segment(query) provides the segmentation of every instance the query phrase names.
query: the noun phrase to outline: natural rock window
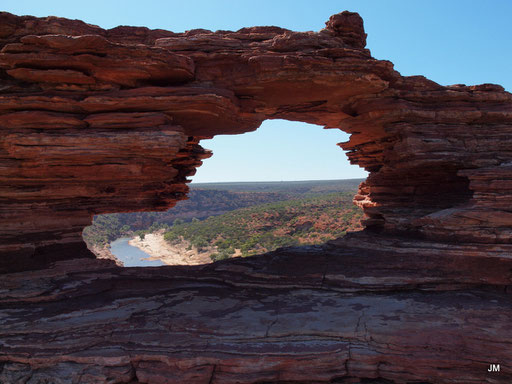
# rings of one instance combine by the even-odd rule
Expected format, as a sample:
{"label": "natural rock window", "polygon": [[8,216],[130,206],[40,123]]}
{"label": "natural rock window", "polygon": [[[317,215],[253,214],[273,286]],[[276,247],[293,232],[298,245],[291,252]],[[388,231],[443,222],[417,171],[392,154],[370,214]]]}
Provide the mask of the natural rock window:
{"label": "natural rock window", "polygon": [[348,232],[361,230],[362,209],[354,205],[353,198],[366,173],[358,167],[350,164],[345,155],[335,143],[347,141],[349,136],[338,129],[323,130],[320,126],[282,120],[265,121],[256,131],[239,135],[223,135],[200,143],[212,150],[213,156],[204,163],[193,178],[188,198],[167,211],[108,214],[95,216],[93,224],[84,229],[83,236],[88,246],[98,257],[113,259],[122,266],[196,265],[236,257],[245,257],[263,253],[287,246],[317,245],[342,237]]}
{"label": "natural rock window", "polygon": [[51,19],[19,29],[27,20],[3,14],[9,32],[3,37],[0,58],[7,77],[0,126],[7,130],[1,145],[5,154],[7,213],[2,218],[2,270],[23,269],[70,257],[93,257],[81,239],[81,232],[95,214],[166,209],[185,197],[188,190],[184,182],[207,155],[198,141],[220,134],[252,131],[266,119],[280,118],[341,128],[352,136],[344,146],[351,161],[370,172],[357,197],[368,218],[366,225],[383,233],[416,235],[435,241],[448,238],[481,243],[509,242],[508,229],[508,214],[493,193],[480,193],[482,186],[498,185],[508,170],[506,151],[496,157],[487,150],[491,132],[499,138],[506,134],[510,117],[507,111],[510,95],[497,85],[443,87],[422,77],[401,77],[390,62],[375,60],[364,47],[366,38],[359,15],[346,12],[333,16],[321,32],[296,33],[276,27],[253,27],[234,32],[197,30],[181,34],[141,30],[139,46],[133,37],[87,25],[62,24],[58,35]]}
{"label": "natural rock window", "polygon": [[[72,19],[20,17],[0,12],[0,202],[0,382],[44,382],[129,383],[241,383],[354,382],[511,383],[512,304],[510,296],[512,261],[512,150],[512,95],[496,84],[442,86],[421,76],[402,77],[388,61],[374,59],[367,48],[363,22],[357,13],[345,12],[332,16],[320,32],[295,32],[277,27],[252,27],[234,31],[193,30],[184,33],[124,27],[106,30]],[[201,266],[148,268],[119,268],[109,261],[95,259],[80,236],[95,214],[167,210],[190,192],[185,181],[209,154],[198,143],[215,135],[251,132],[267,119],[283,119],[339,128],[352,136],[343,146],[352,162],[370,172],[355,198],[367,216],[364,230],[318,247],[278,251]]]}

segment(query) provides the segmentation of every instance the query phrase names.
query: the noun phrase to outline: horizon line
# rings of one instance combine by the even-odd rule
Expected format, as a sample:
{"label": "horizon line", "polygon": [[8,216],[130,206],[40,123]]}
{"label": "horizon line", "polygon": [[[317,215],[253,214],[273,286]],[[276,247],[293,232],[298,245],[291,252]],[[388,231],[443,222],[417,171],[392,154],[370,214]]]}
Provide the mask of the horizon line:
{"label": "horizon line", "polygon": [[318,179],[296,180],[280,180],[258,181],[216,181],[200,182],[196,182],[192,181],[188,183],[189,185],[198,184],[218,184],[241,183],[275,183],[298,182],[312,182],[333,181],[337,181],[360,180],[364,180],[367,178],[349,178],[345,179]]}

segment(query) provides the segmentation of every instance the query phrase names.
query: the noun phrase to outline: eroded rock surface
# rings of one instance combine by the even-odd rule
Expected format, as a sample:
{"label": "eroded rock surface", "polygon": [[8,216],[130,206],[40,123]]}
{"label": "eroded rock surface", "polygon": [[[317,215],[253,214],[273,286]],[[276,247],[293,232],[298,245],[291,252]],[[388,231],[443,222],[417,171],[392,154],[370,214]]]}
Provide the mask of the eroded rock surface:
{"label": "eroded rock surface", "polygon": [[[356,378],[375,379],[364,383],[511,383],[512,299],[510,295],[510,274],[512,259],[497,264],[493,258],[419,254],[415,251],[399,254],[387,251],[365,251],[329,245],[277,251],[270,254],[193,267],[121,268],[106,260],[76,260],[60,262],[50,269],[6,275],[0,281],[0,382],[42,382],[59,378],[61,383],[292,383],[360,383]],[[488,373],[489,365],[501,362],[499,373]]]}
{"label": "eroded rock surface", "polygon": [[367,213],[366,226],[375,230],[439,240],[510,245],[512,218],[507,205],[511,195],[511,150],[512,96],[497,85],[443,87],[422,77],[401,77],[390,62],[373,59],[365,47],[366,37],[360,16],[347,12],[332,16],[321,32],[294,32],[276,27],[251,27],[234,32],[194,30],[179,34],[143,28],[120,27],[108,30],[66,19],[22,17],[0,13],[0,72],[2,84],[0,102],[2,209],[0,217],[0,251],[4,271],[34,267],[50,260],[87,254],[79,234],[93,214],[141,210],[164,210],[187,195],[186,179],[209,153],[199,146],[199,139],[227,133],[241,133],[256,129],[264,119],[280,118],[298,120],[351,132],[350,142],[339,144],[348,151],[350,160],[371,172],[355,199]]}
{"label": "eroded rock surface", "polygon": [[[363,23],[357,14],[346,12],[332,16],[321,32],[294,32],[276,27],[254,27],[233,31],[194,30],[182,33],[126,27],[105,30],[79,21],[0,14],[0,286],[0,382],[183,383],[353,382],[365,378],[387,383],[511,383],[512,304],[510,298],[512,247],[510,201],[512,194],[512,95],[496,84],[441,86],[423,77],[402,77],[388,61],[375,60],[367,49]],[[219,134],[248,132],[257,128],[264,119],[294,119],[350,132],[350,141],[339,145],[349,151],[349,160],[371,172],[354,199],[364,209],[366,230],[323,247],[282,251],[248,260],[232,260],[204,267],[118,268],[108,261],[93,260],[80,235],[95,213],[165,210],[187,195],[186,180],[210,153],[199,145],[200,140]],[[500,373],[488,373],[489,364],[501,364]],[[31,270],[62,260],[49,269]]]}

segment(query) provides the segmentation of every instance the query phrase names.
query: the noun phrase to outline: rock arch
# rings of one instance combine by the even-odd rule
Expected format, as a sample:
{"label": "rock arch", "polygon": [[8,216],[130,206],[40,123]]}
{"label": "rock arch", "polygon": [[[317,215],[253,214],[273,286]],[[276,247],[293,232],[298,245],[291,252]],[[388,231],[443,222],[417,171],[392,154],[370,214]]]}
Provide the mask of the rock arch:
{"label": "rock arch", "polygon": [[[422,77],[401,77],[389,62],[373,59],[364,47],[366,38],[360,16],[346,12],[333,16],[321,32],[295,32],[275,27],[245,28],[236,32],[195,30],[183,34],[126,27],[105,30],[76,21],[54,18],[40,19],[3,14],[2,51],[0,55],[3,83],[0,125],[4,133],[2,144],[5,212],[2,216],[2,262],[8,264],[13,255],[30,257],[30,263],[86,252],[78,234],[94,214],[117,211],[165,209],[186,195],[185,179],[207,154],[198,144],[200,139],[223,133],[238,133],[253,130],[266,118],[282,118],[341,128],[353,136],[341,146],[349,151],[350,160],[371,172],[355,200],[367,213],[366,226],[388,233],[416,234],[429,239],[448,239],[484,243],[510,243],[511,216],[495,194],[506,192],[510,154],[503,139],[510,131],[511,95],[496,85],[443,87]],[[502,144],[490,152],[489,145]]]}
{"label": "rock arch", "polygon": [[[49,262],[90,256],[81,239],[81,231],[95,213],[166,209],[187,195],[186,179],[209,153],[199,145],[199,140],[223,133],[240,133],[255,130],[265,118],[282,118],[340,128],[352,135],[344,145],[351,161],[371,172],[355,199],[367,215],[365,231],[313,251],[321,264],[302,257],[299,271],[288,265],[290,252],[300,258],[301,250],[279,252],[251,260],[226,263],[196,271],[166,270],[157,273],[118,270],[98,261],[60,262],[54,269],[7,277],[3,300],[9,308],[43,306],[51,315],[60,311],[46,303],[65,298],[75,308],[91,305],[79,298],[86,293],[124,309],[112,315],[132,331],[115,333],[107,324],[82,319],[80,331],[96,340],[107,340],[99,350],[91,347],[81,354],[82,343],[73,345],[73,336],[63,329],[69,316],[58,314],[48,323],[33,325],[40,333],[23,328],[23,316],[11,314],[2,337],[11,344],[0,356],[0,375],[34,375],[41,379],[63,371],[98,382],[114,376],[118,382],[181,382],[195,378],[221,382],[312,381],[348,380],[352,377],[384,378],[400,382],[432,378],[437,382],[494,380],[482,374],[486,364],[509,361],[511,356],[501,341],[511,337],[507,322],[512,313],[508,295],[511,248],[512,153],[511,148],[512,96],[496,84],[441,86],[421,76],[403,78],[388,61],[374,60],[365,48],[366,37],[360,15],[347,12],[332,16],[320,32],[294,32],[276,27],[251,27],[234,32],[197,30],[182,33],[127,27],[106,30],[80,22],[51,17],[42,19],[1,13],[0,93],[0,170],[2,209],[0,217],[0,262],[2,273],[44,266]],[[235,345],[213,325],[211,347],[192,340],[206,334],[200,318],[184,312],[168,313],[161,306],[170,305],[177,296],[168,293],[199,274],[213,285],[219,299],[231,292],[241,304],[263,305],[257,325],[240,324]],[[54,344],[52,353],[32,352],[28,357],[14,335],[22,333],[35,343],[45,342],[44,330],[69,342],[69,350]],[[184,353],[172,352],[176,342],[165,338],[168,333],[184,339]],[[200,300],[208,301],[204,286],[200,286],[190,300],[201,308]],[[170,346],[168,352],[149,347],[156,340]],[[313,323],[299,317],[292,296]],[[258,296],[257,286],[277,297],[273,300]],[[248,315],[237,305],[232,310],[233,319]],[[306,372],[300,369],[301,358],[313,361]],[[329,313],[332,324],[314,314],[318,311]],[[215,311],[202,313],[209,320],[219,319]],[[295,289],[298,281],[309,293],[305,296]],[[293,329],[288,337],[279,316]],[[154,333],[143,321],[157,323]],[[427,320],[432,310],[442,319]],[[179,321],[198,324],[195,331]],[[177,325],[164,323],[165,316],[173,318]],[[498,320],[488,325],[488,312]],[[106,299],[97,295],[102,291],[109,292]],[[380,308],[373,297],[380,294]],[[242,340],[249,335],[255,344]]]}

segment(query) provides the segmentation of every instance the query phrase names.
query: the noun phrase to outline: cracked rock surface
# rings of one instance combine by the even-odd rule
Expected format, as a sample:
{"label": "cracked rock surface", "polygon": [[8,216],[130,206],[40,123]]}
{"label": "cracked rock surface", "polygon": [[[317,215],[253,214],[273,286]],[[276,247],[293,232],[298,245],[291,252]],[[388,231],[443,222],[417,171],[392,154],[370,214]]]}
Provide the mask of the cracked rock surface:
{"label": "cracked rock surface", "polygon": [[[512,269],[512,261],[504,259],[498,267],[492,258],[439,257],[424,255],[419,258],[381,251],[364,251],[327,245],[322,247],[292,248],[254,257],[192,267],[120,268],[105,260],[73,260],[60,262],[50,269],[5,275],[0,282],[0,382],[19,382],[100,383],[230,383],[295,382],[306,383],[352,382],[357,378],[393,383],[506,383],[512,380],[510,367],[512,331],[512,300],[510,294],[510,271],[505,277],[500,271]],[[500,373],[491,374],[486,370],[493,362],[502,362]]]}

